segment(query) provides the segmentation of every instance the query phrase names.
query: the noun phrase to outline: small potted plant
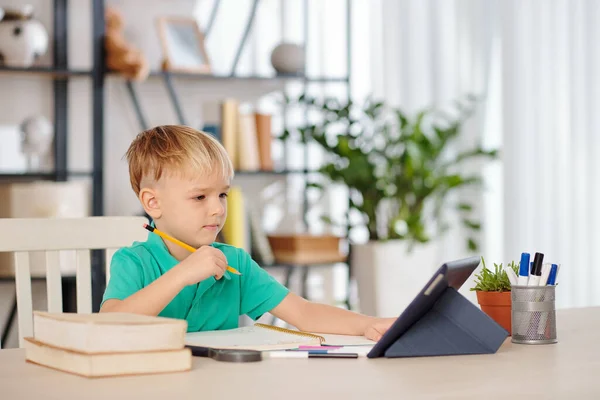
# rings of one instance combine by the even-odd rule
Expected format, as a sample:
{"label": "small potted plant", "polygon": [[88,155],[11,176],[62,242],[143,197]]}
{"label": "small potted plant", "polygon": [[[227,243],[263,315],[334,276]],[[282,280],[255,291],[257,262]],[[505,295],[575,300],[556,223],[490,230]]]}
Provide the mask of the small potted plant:
{"label": "small potted plant", "polygon": [[[471,290],[476,292],[478,302],[483,312],[484,312],[511,334],[511,285],[508,276],[503,268],[501,264],[494,263],[494,271],[488,269],[482,256],[483,268],[480,273],[475,274],[475,285]],[[519,265],[512,261],[507,268],[511,268],[518,274]]]}

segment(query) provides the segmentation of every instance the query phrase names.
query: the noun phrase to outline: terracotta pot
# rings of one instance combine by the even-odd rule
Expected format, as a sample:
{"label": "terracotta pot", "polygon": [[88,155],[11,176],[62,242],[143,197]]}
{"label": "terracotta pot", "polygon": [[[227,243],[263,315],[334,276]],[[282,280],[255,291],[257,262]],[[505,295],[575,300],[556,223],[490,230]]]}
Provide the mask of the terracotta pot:
{"label": "terracotta pot", "polygon": [[476,291],[478,302],[483,312],[484,312],[511,334],[512,333],[511,326],[511,292],[494,292]]}

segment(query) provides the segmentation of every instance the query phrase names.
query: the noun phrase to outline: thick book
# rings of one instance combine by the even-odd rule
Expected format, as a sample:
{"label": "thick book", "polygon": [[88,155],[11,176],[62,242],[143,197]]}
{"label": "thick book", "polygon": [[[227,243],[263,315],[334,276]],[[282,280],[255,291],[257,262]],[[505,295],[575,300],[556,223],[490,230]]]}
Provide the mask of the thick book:
{"label": "thick book", "polygon": [[65,313],[53,313],[34,311],[34,340],[56,347],[87,353],[102,353],[135,352],[180,349],[184,347],[184,340],[187,329],[187,322],[182,320],[125,313],[99,313],[87,314]]}
{"label": "thick book", "polygon": [[150,374],[189,371],[192,366],[192,358],[191,351],[186,348],[172,350],[124,353],[99,353],[93,354],[74,351],[60,348],[37,341],[32,338],[24,338],[24,347],[27,361],[36,364],[62,371],[90,378],[129,375]]}

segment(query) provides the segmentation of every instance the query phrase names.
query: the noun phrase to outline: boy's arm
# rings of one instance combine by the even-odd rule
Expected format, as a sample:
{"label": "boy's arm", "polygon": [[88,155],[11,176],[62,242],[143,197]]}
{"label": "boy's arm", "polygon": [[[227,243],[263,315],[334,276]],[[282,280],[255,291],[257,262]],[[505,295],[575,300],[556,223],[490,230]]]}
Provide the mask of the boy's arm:
{"label": "boy's arm", "polygon": [[213,276],[217,279],[221,279],[227,267],[227,260],[220,250],[207,246],[203,246],[149,285],[139,290],[122,300],[112,298],[105,301],[100,312],[125,312],[155,316],[159,314],[184,287],[204,280]]}
{"label": "boy's arm", "polygon": [[123,300],[113,299],[106,300],[102,306],[99,312],[123,312],[147,315],[152,316],[157,316],[182,289],[185,285],[180,274],[178,274],[176,269],[172,269],[146,287],[142,289]]}
{"label": "boy's arm", "polygon": [[300,330],[310,332],[352,335],[360,336],[363,335],[370,339],[377,341],[389,328],[395,320],[395,318],[381,318],[371,317],[329,305],[314,303],[307,300],[293,293],[289,293],[279,305],[274,308],[271,312],[274,316],[281,319],[294,326]]}

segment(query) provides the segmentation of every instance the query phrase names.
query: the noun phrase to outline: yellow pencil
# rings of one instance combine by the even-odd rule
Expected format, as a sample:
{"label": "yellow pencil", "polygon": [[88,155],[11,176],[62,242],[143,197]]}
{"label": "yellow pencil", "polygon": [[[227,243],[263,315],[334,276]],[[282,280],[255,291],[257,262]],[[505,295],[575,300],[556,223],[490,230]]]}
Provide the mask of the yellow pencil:
{"label": "yellow pencil", "polygon": [[[167,234],[147,224],[144,224],[144,228],[151,232],[152,232],[165,239],[171,241],[171,242],[180,246],[191,252],[195,252],[197,250],[189,245],[175,238],[174,238]],[[230,272],[237,275],[241,275],[241,273],[235,269],[228,265],[227,270]]]}

